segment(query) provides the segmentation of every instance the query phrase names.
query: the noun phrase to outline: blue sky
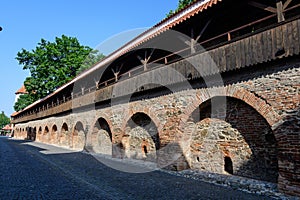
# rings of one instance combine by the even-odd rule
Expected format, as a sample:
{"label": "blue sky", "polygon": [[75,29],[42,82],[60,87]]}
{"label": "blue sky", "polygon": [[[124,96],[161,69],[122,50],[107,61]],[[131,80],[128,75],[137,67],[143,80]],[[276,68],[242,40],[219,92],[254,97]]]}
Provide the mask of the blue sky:
{"label": "blue sky", "polygon": [[179,0],[116,0],[112,1],[98,0],[15,0],[2,0],[0,3],[0,25],[3,29],[0,33],[0,92],[1,96],[0,101],[0,111],[4,111],[6,115],[12,115],[15,95],[15,91],[23,84],[25,77],[29,75],[28,71],[24,71],[15,58],[18,52],[23,48],[27,50],[31,50],[35,48],[40,39],[43,38],[49,41],[54,41],[54,37],[59,37],[63,34],[68,36],[77,37],[81,44],[94,48],[102,42],[118,33],[138,28],[151,27],[163,19],[170,9],[175,9]]}

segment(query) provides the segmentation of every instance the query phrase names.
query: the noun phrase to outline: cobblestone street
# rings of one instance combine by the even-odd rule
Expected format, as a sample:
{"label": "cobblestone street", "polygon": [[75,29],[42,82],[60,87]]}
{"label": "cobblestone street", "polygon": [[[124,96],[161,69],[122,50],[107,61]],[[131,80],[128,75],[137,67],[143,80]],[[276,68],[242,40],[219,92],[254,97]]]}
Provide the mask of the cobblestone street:
{"label": "cobblestone street", "polygon": [[194,180],[158,171],[140,174],[138,173],[127,173],[118,171],[110,168],[104,165],[92,156],[90,154],[72,151],[35,142],[31,142],[19,140],[15,140],[5,137],[0,137],[0,155],[1,165],[0,199],[10,200],[11,199],[272,199],[266,196],[261,196],[207,183],[198,180]]}

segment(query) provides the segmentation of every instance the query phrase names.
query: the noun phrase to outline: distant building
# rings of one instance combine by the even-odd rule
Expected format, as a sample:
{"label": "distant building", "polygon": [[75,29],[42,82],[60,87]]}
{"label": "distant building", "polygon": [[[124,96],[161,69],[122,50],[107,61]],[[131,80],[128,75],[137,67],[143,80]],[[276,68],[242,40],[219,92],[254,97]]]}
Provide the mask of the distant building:
{"label": "distant building", "polygon": [[12,126],[9,124],[7,124],[7,125],[3,127],[0,131],[0,135],[10,135],[10,134],[12,131]]}
{"label": "distant building", "polygon": [[15,92],[16,96],[15,97],[15,102],[17,102],[20,96],[26,94],[27,94],[27,93],[26,89],[24,85],[22,85],[22,87]]}

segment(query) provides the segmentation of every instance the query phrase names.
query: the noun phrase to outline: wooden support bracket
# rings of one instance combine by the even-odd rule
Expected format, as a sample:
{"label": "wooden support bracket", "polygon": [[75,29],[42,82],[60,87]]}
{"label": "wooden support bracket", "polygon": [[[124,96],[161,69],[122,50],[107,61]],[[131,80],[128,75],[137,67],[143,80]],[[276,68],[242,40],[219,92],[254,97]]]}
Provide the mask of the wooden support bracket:
{"label": "wooden support bracket", "polygon": [[292,1],[293,0],[287,0],[283,5],[283,10],[287,10],[286,9]]}
{"label": "wooden support bracket", "polygon": [[150,60],[152,55],[154,51],[154,49],[151,49],[150,55],[148,57],[147,55],[147,51],[145,51],[145,54],[144,59],[142,58],[138,55],[137,57],[141,63],[142,63],[144,67],[144,71],[148,70],[147,69],[147,65],[149,61]]}
{"label": "wooden support bracket", "polygon": [[113,68],[111,69],[115,77],[115,82],[119,81],[118,80],[118,76],[123,66],[123,63],[121,66],[117,66],[115,71]]}
{"label": "wooden support bracket", "polygon": [[191,29],[191,36],[190,40],[184,37],[180,36],[179,37],[180,41],[181,40],[191,48],[191,52],[192,54],[196,52],[196,45],[199,40],[200,39],[207,28],[211,21],[211,18],[205,25],[202,29],[198,36],[194,39],[194,31],[195,30]]}
{"label": "wooden support bracket", "polygon": [[277,14],[278,23],[279,22],[285,21],[284,12],[286,9],[290,4],[293,0],[288,0],[284,3],[284,5],[282,1],[278,1],[276,4],[276,8],[253,1],[249,1],[248,4],[255,7],[262,9],[269,12]]}
{"label": "wooden support bracket", "polygon": [[277,13],[277,9],[273,7],[266,5],[256,2],[252,1],[249,1],[248,4],[250,5],[264,10],[267,11],[274,13]]}
{"label": "wooden support bracket", "polygon": [[276,3],[277,10],[277,14],[278,22],[280,22],[285,21],[284,14],[283,15],[284,10],[283,6],[282,1],[280,1]]}

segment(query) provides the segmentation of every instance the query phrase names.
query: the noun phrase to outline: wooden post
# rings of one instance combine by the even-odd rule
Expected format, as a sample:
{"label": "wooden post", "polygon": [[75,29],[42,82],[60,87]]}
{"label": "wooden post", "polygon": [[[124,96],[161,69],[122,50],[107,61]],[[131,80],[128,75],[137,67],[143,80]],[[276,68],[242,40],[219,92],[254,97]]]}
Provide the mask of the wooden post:
{"label": "wooden post", "polygon": [[283,4],[282,0],[276,0],[276,8],[266,5],[253,1],[249,1],[248,4],[253,6],[273,13],[277,13],[277,18],[279,23],[285,21],[284,12],[286,9],[290,4],[293,0],[286,0],[284,4]]}
{"label": "wooden post", "polygon": [[118,80],[118,76],[123,66],[123,63],[121,66],[117,66],[116,69],[117,70],[111,69],[115,77],[115,82],[119,81]]}
{"label": "wooden post", "polygon": [[231,41],[231,35],[229,31],[227,35],[228,37],[228,41]]}
{"label": "wooden post", "polygon": [[281,0],[276,0],[276,8],[266,5],[257,2],[251,1],[249,1],[248,4],[253,6],[273,13],[277,13],[277,18],[279,23],[285,21],[284,12],[285,10],[289,5],[292,1],[293,0],[288,0],[283,4]]}
{"label": "wooden post", "polygon": [[115,82],[119,81],[118,80],[118,76],[119,72],[116,72],[112,69],[115,79]]}
{"label": "wooden post", "polygon": [[147,51],[145,51],[145,56],[143,60],[139,55],[137,57],[143,65],[144,67],[144,71],[147,71],[147,64],[151,58],[152,55],[154,51],[154,49],[152,49],[149,56],[147,58]]}
{"label": "wooden post", "polygon": [[191,50],[191,54],[194,54],[196,51],[195,47],[196,43],[196,42],[192,37],[190,43]]}
{"label": "wooden post", "polygon": [[191,35],[190,39],[187,40],[187,38],[180,36],[179,35],[179,39],[183,41],[186,45],[190,46],[191,55],[192,54],[196,52],[196,47],[197,43],[202,36],[205,31],[206,30],[208,26],[211,22],[212,19],[211,19],[209,20],[208,20],[204,27],[202,29],[198,36],[195,39],[194,36],[194,31],[195,30],[191,29]]}
{"label": "wooden post", "polygon": [[284,15],[283,12],[284,11],[282,1],[280,1],[276,3],[277,11],[277,15],[278,21],[279,23],[285,21]]}
{"label": "wooden post", "polygon": [[191,37],[190,42],[191,54],[194,54],[196,52],[195,47],[196,41],[194,39],[194,31],[192,27],[191,32]]}

